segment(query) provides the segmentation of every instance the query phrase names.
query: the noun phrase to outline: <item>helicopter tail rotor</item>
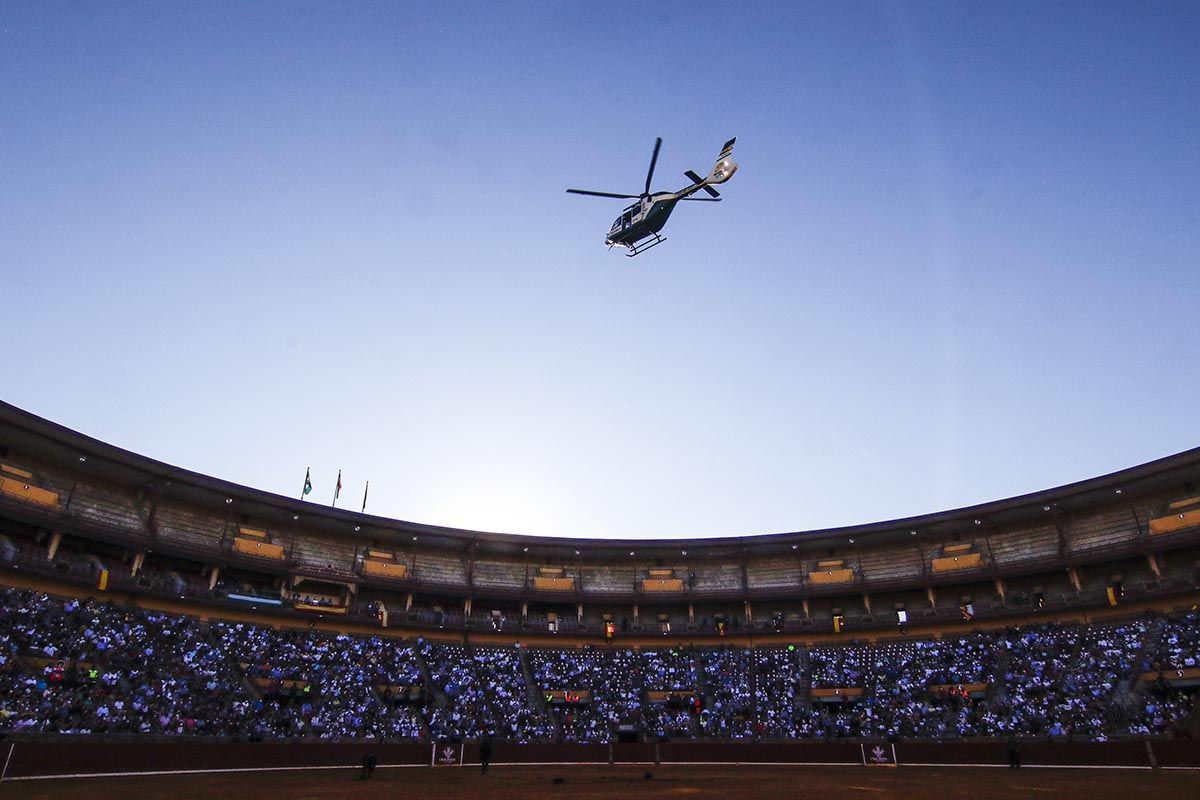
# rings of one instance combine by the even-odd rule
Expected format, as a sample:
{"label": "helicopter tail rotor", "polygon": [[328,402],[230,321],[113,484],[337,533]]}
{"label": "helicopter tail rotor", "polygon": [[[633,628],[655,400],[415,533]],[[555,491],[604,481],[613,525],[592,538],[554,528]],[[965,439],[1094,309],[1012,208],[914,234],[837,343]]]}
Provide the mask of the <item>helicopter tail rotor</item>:
{"label": "helicopter tail rotor", "polygon": [[739,167],[732,157],[733,146],[736,141],[736,136],[725,143],[711,172],[705,183],[721,184],[729,180]]}
{"label": "helicopter tail rotor", "polygon": [[712,198],[720,198],[719,192],[710,186],[699,176],[691,170],[687,170],[684,174],[688,178],[693,181],[693,185],[698,185],[700,189],[706,192]]}

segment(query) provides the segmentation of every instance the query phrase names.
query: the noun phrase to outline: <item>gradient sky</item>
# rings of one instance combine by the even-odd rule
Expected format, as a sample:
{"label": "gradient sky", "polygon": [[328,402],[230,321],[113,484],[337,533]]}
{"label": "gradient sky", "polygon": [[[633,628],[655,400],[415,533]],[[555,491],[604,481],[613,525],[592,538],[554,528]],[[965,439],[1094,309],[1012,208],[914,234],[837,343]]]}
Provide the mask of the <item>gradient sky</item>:
{"label": "gradient sky", "polygon": [[[708,536],[800,530],[919,514],[1023,493],[1124,468],[1200,444],[1200,3],[1179,3],[515,3],[60,3],[7,1],[0,6],[0,293],[6,343],[0,398],[122,448],[255,487],[295,496],[311,466],[317,502],[328,503],[341,468],[344,507],[356,508],[370,479],[370,512],[428,523],[524,533],[591,536]],[[723,188],[725,203],[680,206],[665,232],[669,243],[631,260],[601,243],[622,202],[566,195],[565,187],[639,192],[655,135],[665,139],[654,188],[679,189],[685,168],[707,173],[722,142],[735,135],[741,171]]]}

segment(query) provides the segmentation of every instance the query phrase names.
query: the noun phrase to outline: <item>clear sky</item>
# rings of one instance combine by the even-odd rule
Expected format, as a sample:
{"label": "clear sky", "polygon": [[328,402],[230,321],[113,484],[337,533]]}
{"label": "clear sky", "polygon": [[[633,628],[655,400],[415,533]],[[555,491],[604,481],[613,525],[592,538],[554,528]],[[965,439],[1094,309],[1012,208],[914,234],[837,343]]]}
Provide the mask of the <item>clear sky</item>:
{"label": "clear sky", "polygon": [[[1112,471],[1200,445],[1200,3],[464,3],[55,3],[0,3],[0,293],[5,342],[0,397],[32,412],[155,459],[291,496],[311,466],[317,502],[329,503],[337,470],[343,470],[343,507],[357,508],[370,479],[369,511],[412,521],[523,533],[592,536],[709,536],[801,530],[930,512],[1023,493]],[[654,189],[680,189],[685,168],[707,173],[723,141],[736,135],[740,171],[723,189],[724,203],[680,205],[665,231],[669,243],[631,260],[601,242],[622,201],[566,195],[565,187],[639,192],[655,136],[665,138]]]}

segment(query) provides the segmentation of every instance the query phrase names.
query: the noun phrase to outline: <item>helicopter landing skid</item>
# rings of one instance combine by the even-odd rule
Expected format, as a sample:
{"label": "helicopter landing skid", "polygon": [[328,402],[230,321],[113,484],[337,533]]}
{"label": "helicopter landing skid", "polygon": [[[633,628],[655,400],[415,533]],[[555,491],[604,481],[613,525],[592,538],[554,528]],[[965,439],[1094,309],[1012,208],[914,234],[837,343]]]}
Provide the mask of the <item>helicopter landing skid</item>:
{"label": "helicopter landing skid", "polygon": [[628,251],[625,255],[628,257],[633,257],[666,241],[665,237],[660,236],[658,233],[653,233],[651,238],[645,239],[641,242],[632,245],[628,245]]}

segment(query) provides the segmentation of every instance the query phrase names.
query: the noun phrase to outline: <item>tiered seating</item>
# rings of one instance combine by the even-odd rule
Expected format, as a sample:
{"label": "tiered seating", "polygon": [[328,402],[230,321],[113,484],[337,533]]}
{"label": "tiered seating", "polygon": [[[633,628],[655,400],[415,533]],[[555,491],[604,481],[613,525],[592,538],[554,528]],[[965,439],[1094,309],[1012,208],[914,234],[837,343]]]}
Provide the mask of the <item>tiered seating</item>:
{"label": "tiered seating", "polygon": [[786,588],[799,588],[800,570],[796,557],[781,556],[781,557],[755,559],[750,561],[747,568],[747,579],[750,589]]}
{"label": "tiered seating", "polygon": [[989,536],[989,548],[995,564],[1001,568],[1006,566],[1028,561],[1044,561],[1053,560],[1058,557],[1058,534],[1053,524],[1043,525],[1019,530],[1003,531]]}
{"label": "tiered seating", "polygon": [[144,525],[130,498],[110,493],[81,481],[76,486],[71,503],[70,512],[102,526],[125,531],[133,534],[140,534],[144,532]]}
{"label": "tiered seating", "polygon": [[482,560],[475,560],[473,568],[472,577],[474,584],[478,587],[519,590],[525,587],[525,570],[524,565],[514,562],[497,562]]}
{"label": "tiered seating", "polygon": [[300,536],[294,540],[292,555],[298,569],[328,573],[332,575],[344,577],[353,577],[352,567],[354,559],[354,546],[351,542],[311,536]]}
{"label": "tiered seating", "polygon": [[[412,658],[400,643],[383,641],[377,637],[361,638],[316,631],[280,631],[273,628],[239,623],[216,623],[213,631],[224,650],[254,660],[243,663],[243,670],[265,699],[256,704],[258,732],[276,736],[357,737],[383,739],[420,737],[422,728],[416,709],[411,705],[383,703],[375,685],[382,678],[412,680]],[[398,662],[388,658],[401,653]]]}
{"label": "tiered seating", "polygon": [[587,702],[554,706],[563,738],[568,741],[605,742],[612,740],[617,723],[628,718],[639,705],[633,681],[635,670],[633,664],[635,654],[631,650],[602,651],[589,647],[571,650],[534,648],[525,651],[531,672],[539,688],[545,692],[564,691],[587,696]]}
{"label": "tiered seating", "polygon": [[798,705],[805,687],[805,677],[802,672],[799,649],[794,647],[757,648],[752,652],[755,660],[757,717],[755,730],[759,735],[769,738],[796,738],[811,731],[804,723],[805,719],[798,715]]}
{"label": "tiered seating", "polygon": [[742,590],[742,573],[740,567],[734,564],[716,564],[704,563],[693,566],[690,571],[695,575],[696,590],[700,592],[733,592]]}
{"label": "tiered seating", "polygon": [[[622,725],[651,736],[728,738],[949,737],[1068,736],[1101,740],[1122,732],[1166,734],[1186,719],[1193,705],[1187,671],[1200,670],[1200,615],[1193,613],[1106,626],[1076,627],[1050,624],[931,640],[818,647],[811,650],[811,692],[802,667],[806,653],[793,648],[660,648],[641,652],[620,647],[532,650],[526,657],[537,690],[553,693],[561,735],[568,741],[609,741]],[[225,622],[207,625],[187,617],[3,588],[0,610],[0,731],[55,731],[412,739],[426,735],[421,710],[426,699],[437,701],[429,720],[435,738],[492,736],[519,741],[548,740],[556,732],[541,699],[528,690],[520,646],[471,648],[454,644],[420,642],[434,685],[426,688],[422,664],[414,648],[400,640]]]}
{"label": "tiered seating", "polygon": [[744,646],[697,651],[703,685],[705,702],[700,717],[700,729],[703,736],[716,738],[746,738],[753,735],[753,703],[751,695],[750,675],[754,660],[754,652]]}
{"label": "tiered seating", "polygon": [[476,738],[486,735],[526,742],[552,739],[554,725],[543,712],[531,708],[516,648],[476,648],[470,653],[463,645],[421,642],[421,652],[429,666],[434,682],[447,699],[448,705],[433,712],[429,723],[432,736],[438,740]]}
{"label": "tiered seating", "polygon": [[223,523],[201,512],[194,512],[179,506],[164,503],[158,506],[154,519],[159,539],[164,542],[185,548],[194,552],[216,554],[220,552],[223,529]]}
{"label": "tiered seating", "polygon": [[1070,550],[1074,553],[1127,545],[1137,538],[1137,523],[1131,508],[1119,508],[1103,513],[1095,514],[1080,518],[1072,524],[1070,536]]}
{"label": "tiered seating", "polygon": [[912,581],[918,579],[922,573],[921,557],[915,547],[903,545],[899,546],[877,547],[864,548],[858,556],[864,579],[870,582],[895,582]]}
{"label": "tiered seating", "polygon": [[995,646],[992,636],[970,635],[935,641],[911,641],[887,644],[872,648],[870,654],[870,693],[877,711],[869,726],[874,735],[943,738],[972,734],[974,730],[976,705],[971,701],[983,698],[994,678]]}
{"label": "tiered seating", "polygon": [[640,587],[635,570],[631,567],[603,566],[584,568],[582,579],[582,588],[583,592],[627,593]]}
{"label": "tiered seating", "polygon": [[201,625],[195,619],[72,599],[66,601],[23,590],[1,589],[4,613],[0,614],[0,730],[92,733],[235,734],[243,729],[252,710],[249,696],[229,666],[227,654],[208,640]]}
{"label": "tiered seating", "polygon": [[1143,659],[1136,698],[1135,715],[1130,725],[1130,732],[1142,734],[1170,734],[1181,728],[1192,715],[1196,699],[1196,687],[1200,685],[1200,613],[1193,611],[1180,617],[1156,620],[1151,624]]}
{"label": "tiered seating", "polygon": [[460,555],[426,551],[418,551],[415,556],[415,568],[416,578],[422,582],[463,586],[467,584],[466,571]]}

